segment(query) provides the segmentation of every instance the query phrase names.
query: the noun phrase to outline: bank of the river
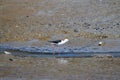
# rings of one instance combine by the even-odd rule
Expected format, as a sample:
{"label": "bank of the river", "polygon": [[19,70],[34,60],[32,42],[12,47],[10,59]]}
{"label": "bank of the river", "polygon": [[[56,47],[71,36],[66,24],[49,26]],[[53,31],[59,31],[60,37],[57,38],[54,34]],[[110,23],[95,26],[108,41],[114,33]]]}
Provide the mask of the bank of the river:
{"label": "bank of the river", "polygon": [[92,57],[94,58],[41,58],[23,57],[17,57],[10,55],[0,54],[0,80],[119,80],[120,78],[120,59],[118,58],[98,58]]}

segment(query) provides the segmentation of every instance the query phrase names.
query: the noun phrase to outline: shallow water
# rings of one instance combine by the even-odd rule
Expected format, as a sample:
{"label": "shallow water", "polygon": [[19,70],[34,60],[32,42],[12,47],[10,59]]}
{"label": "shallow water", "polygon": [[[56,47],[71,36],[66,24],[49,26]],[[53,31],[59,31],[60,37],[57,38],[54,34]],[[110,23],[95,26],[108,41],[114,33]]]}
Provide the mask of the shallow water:
{"label": "shallow water", "polygon": [[40,51],[42,52],[37,52],[40,50],[36,51],[38,50],[34,51],[33,52],[31,47],[29,51],[28,52],[28,48],[26,51],[19,48],[1,48],[0,51],[0,53],[4,53],[4,51],[7,51],[11,53],[12,55],[26,57],[37,57],[44,58],[48,57],[46,58],[51,57],[66,58],[70,58],[70,57],[74,58],[81,57],[120,57],[120,52],[46,52],[48,51],[44,52]]}
{"label": "shallow water", "polygon": [[75,57],[73,58],[78,57],[120,57],[120,49],[119,51],[120,45],[119,46],[120,42],[119,40],[120,40],[120,39],[110,40],[110,39],[108,40],[106,40],[102,41],[106,43],[105,44],[104,46],[98,46],[97,44],[98,42],[93,44],[76,47],[65,46],[55,47],[54,47],[50,45],[44,44],[41,46],[35,46],[37,45],[32,46],[31,44],[34,42],[39,43],[39,41],[37,40],[33,41],[32,39],[32,41],[20,42],[14,42],[4,43],[0,44],[0,52],[3,53],[5,52],[3,51],[7,51],[14,55],[19,56],[24,56],[39,57]]}

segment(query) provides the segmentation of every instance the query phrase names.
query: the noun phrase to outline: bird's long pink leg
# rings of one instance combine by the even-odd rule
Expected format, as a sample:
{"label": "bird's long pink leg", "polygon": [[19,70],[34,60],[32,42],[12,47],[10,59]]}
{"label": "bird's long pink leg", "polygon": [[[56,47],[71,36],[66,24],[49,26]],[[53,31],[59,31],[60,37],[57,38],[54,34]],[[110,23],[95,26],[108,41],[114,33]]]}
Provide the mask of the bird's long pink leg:
{"label": "bird's long pink leg", "polygon": [[53,56],[55,56],[55,46],[53,46]]}
{"label": "bird's long pink leg", "polygon": [[55,58],[55,53],[56,47],[57,47],[59,46],[53,45],[53,55]]}
{"label": "bird's long pink leg", "polygon": [[60,48],[61,47],[57,46],[58,54],[59,57],[60,55]]}

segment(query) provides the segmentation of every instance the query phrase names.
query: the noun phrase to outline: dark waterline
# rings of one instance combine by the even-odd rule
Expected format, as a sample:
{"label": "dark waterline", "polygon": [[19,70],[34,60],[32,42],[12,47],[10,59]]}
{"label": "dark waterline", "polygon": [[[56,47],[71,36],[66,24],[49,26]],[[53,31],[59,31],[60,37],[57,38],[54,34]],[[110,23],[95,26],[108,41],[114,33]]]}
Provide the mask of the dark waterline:
{"label": "dark waterline", "polygon": [[58,57],[63,58],[72,58],[87,57],[120,57],[120,51],[105,51],[107,52],[103,51],[99,52],[100,51],[90,51],[84,52],[86,51],[81,52],[83,51],[75,52],[70,52],[72,51],[64,52],[52,52],[46,51],[46,52],[41,50],[37,48],[37,49],[33,47],[25,49],[27,48],[25,47],[21,47],[23,48],[17,47],[4,46],[0,46],[0,54],[3,54],[5,50],[6,51],[7,51],[11,53],[12,55],[24,57],[39,57],[44,58],[55,57],[60,58]]}
{"label": "dark waterline", "polygon": [[[64,53],[60,52],[62,53],[55,52],[57,53],[49,52],[31,52],[25,51],[15,50],[7,49],[9,50],[5,50],[7,51],[11,53],[11,54],[15,56],[26,57],[33,57],[46,58],[50,58],[54,57],[59,58],[74,58],[87,57],[85,58],[90,57],[120,57],[120,52],[62,52]],[[0,50],[0,54],[3,54],[4,53],[3,49],[1,52]]]}

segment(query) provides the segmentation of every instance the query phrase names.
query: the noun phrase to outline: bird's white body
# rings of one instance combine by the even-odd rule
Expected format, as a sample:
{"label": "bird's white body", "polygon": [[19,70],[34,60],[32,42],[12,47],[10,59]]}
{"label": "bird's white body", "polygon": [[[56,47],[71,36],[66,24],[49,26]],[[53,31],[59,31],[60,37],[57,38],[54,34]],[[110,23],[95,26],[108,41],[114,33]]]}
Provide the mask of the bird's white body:
{"label": "bird's white body", "polygon": [[[53,48],[57,47],[60,48],[58,46],[62,45],[69,41],[68,39],[63,39],[65,40],[60,40],[52,41],[48,41],[56,47]],[[54,51],[53,56],[55,53],[56,49],[52,50]],[[65,61],[65,63],[66,63],[66,62]]]}
{"label": "bird's white body", "polygon": [[10,52],[6,51],[3,52],[6,54],[12,54]]}
{"label": "bird's white body", "polygon": [[63,39],[65,40],[60,40],[62,41],[57,44],[57,45],[61,45],[64,44],[70,40],[66,39]]}

